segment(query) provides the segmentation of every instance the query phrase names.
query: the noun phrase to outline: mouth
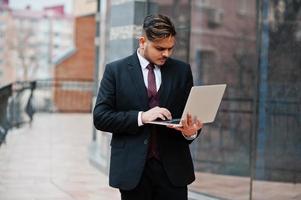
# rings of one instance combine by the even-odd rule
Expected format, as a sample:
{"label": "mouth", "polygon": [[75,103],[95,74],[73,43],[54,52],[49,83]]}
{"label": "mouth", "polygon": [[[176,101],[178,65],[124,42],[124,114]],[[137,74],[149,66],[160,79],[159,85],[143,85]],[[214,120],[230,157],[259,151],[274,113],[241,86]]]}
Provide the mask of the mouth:
{"label": "mouth", "polygon": [[158,60],[162,63],[165,63],[167,59],[165,58]]}

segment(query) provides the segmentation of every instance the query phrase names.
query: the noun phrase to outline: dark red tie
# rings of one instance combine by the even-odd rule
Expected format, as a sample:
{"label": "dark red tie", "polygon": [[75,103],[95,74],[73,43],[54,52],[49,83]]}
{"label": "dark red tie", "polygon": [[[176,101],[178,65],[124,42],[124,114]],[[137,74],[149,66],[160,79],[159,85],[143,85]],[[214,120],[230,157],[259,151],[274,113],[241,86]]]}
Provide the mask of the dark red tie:
{"label": "dark red tie", "polygon": [[[149,103],[149,107],[152,108],[159,105],[159,97],[157,91],[156,84],[156,80],[155,76],[154,71],[155,66],[154,65],[150,63],[147,67],[148,71],[148,88],[147,88]],[[149,147],[149,158],[155,157],[153,158],[159,159],[159,157],[157,149],[157,143],[156,128],[157,127],[153,126],[151,132],[150,142]]]}
{"label": "dark red tie", "polygon": [[148,90],[147,88],[148,93],[149,103],[149,107],[152,108],[156,106],[158,106],[159,102],[158,103],[156,97],[157,93],[156,84],[156,80],[155,76],[154,71],[155,66],[154,65],[150,63],[146,68],[148,69]]}

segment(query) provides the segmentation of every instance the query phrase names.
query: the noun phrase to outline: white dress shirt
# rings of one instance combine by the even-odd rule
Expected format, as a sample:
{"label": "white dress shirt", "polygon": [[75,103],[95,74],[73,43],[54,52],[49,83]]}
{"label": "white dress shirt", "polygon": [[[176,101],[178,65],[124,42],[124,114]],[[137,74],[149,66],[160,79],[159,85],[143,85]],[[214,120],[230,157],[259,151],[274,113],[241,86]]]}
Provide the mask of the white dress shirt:
{"label": "white dress shirt", "polygon": [[[142,56],[140,54],[137,49],[137,53],[139,61],[143,75],[143,77],[146,88],[148,87],[148,69],[146,68],[150,62],[147,60]],[[156,83],[156,88],[158,92],[159,89],[162,81],[160,68],[156,65],[155,66],[154,71]],[[141,110],[138,114],[138,126],[142,126],[143,124],[141,114],[142,116],[142,112]],[[191,140],[196,138],[197,134],[197,133],[193,135],[189,137],[188,137],[183,134],[183,135],[187,140]]]}

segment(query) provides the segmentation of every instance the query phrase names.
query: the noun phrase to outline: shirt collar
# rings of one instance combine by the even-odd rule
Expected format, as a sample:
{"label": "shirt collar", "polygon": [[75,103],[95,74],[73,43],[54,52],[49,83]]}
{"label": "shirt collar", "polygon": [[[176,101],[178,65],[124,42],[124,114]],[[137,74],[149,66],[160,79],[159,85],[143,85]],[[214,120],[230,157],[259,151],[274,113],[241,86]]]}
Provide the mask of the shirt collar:
{"label": "shirt collar", "polygon": [[[146,68],[150,62],[141,55],[140,56],[139,50],[137,50],[137,54],[141,68],[142,68],[142,70]],[[156,65],[155,66],[156,68]]]}

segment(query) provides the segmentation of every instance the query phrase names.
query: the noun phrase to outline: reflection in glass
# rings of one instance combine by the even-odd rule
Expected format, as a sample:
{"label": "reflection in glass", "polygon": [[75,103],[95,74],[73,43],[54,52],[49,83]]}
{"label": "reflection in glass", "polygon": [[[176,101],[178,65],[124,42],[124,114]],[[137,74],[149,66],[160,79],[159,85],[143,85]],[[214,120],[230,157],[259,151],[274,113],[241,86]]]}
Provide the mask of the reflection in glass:
{"label": "reflection in glass", "polygon": [[[220,198],[235,199],[248,199],[250,180],[250,159],[251,137],[253,124],[252,117],[253,100],[256,89],[255,75],[256,69],[256,11],[255,1],[217,1],[208,1],[201,4],[197,1],[192,1],[191,23],[190,60],[194,74],[194,80],[196,85],[205,84],[210,84],[227,83],[228,87],[217,117],[214,123],[206,126],[200,139],[194,142],[191,149],[193,153],[197,178],[196,182],[191,186],[191,190],[203,193]],[[247,4],[249,9],[245,9]]]}
{"label": "reflection in glass", "polygon": [[[301,197],[300,175],[301,171],[301,153],[300,116],[301,104],[300,100],[301,76],[301,62],[300,55],[301,49],[300,30],[301,2],[297,0],[275,0],[271,1],[263,1],[263,5],[261,11],[263,17],[262,28],[262,33],[266,36],[261,38],[263,44],[267,43],[265,47],[267,54],[261,57],[260,63],[266,63],[266,65],[260,65],[261,76],[259,88],[266,93],[260,93],[259,99],[264,96],[265,102],[259,103],[259,118],[265,120],[258,120],[259,129],[257,139],[256,180],[254,183],[254,199],[270,199],[276,196],[280,199],[297,199]],[[268,24],[263,23],[266,17]]]}

